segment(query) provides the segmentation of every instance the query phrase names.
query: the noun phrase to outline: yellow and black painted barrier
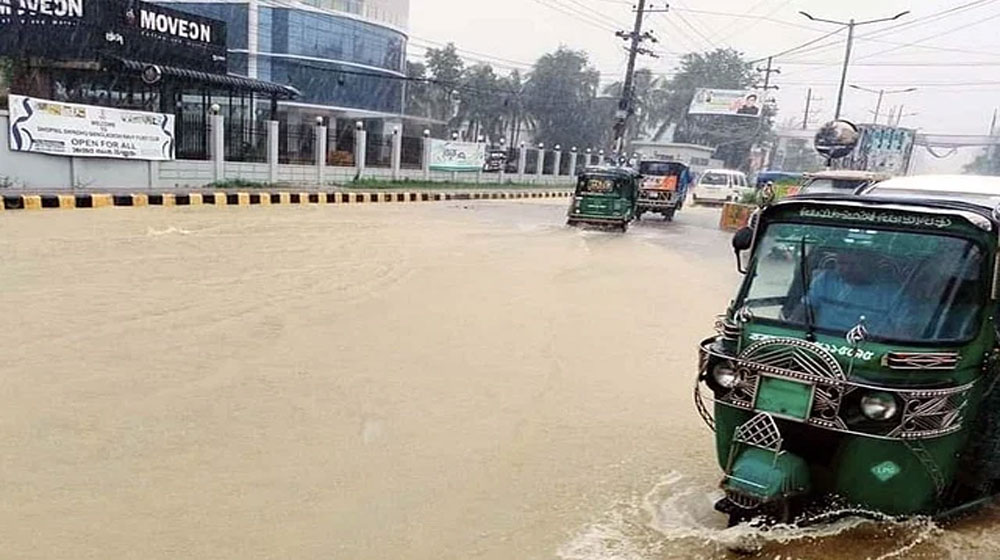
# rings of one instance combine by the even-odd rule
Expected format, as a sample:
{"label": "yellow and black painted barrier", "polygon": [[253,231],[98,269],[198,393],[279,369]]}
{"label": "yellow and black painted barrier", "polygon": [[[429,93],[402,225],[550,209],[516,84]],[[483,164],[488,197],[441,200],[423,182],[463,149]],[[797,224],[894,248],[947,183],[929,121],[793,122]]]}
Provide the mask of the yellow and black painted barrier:
{"label": "yellow and black painted barrier", "polygon": [[571,190],[527,190],[523,191],[423,192],[300,192],[232,191],[151,193],[11,194],[0,195],[0,210],[23,210],[159,206],[197,206],[201,205],[228,206],[333,204],[427,202],[465,200],[499,200],[533,198],[564,198],[573,195]]}

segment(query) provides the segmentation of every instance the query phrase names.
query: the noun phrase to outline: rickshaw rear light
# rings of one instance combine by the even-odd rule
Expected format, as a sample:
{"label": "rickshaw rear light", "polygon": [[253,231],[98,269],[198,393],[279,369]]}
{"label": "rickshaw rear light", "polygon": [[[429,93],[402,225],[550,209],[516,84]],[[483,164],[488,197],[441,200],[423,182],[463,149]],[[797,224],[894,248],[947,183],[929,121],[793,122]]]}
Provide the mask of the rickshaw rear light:
{"label": "rickshaw rear light", "polygon": [[861,398],[860,405],[861,410],[864,416],[872,420],[888,420],[894,417],[898,411],[898,405],[894,396],[889,393],[883,392],[873,392],[865,395]]}
{"label": "rickshaw rear light", "polygon": [[712,370],[712,376],[714,381],[721,387],[725,389],[732,389],[738,382],[739,378],[736,370],[727,363],[723,362],[715,366]]}

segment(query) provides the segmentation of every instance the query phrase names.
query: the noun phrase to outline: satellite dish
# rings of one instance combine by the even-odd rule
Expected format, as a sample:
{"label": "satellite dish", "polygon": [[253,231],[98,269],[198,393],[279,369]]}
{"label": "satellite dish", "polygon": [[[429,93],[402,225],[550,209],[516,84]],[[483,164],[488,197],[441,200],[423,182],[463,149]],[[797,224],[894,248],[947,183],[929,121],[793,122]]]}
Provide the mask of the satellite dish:
{"label": "satellite dish", "polygon": [[843,120],[834,120],[823,125],[814,137],[814,147],[817,152],[828,159],[836,159],[844,157],[851,153],[859,142],[860,134],[857,128],[853,123]]}

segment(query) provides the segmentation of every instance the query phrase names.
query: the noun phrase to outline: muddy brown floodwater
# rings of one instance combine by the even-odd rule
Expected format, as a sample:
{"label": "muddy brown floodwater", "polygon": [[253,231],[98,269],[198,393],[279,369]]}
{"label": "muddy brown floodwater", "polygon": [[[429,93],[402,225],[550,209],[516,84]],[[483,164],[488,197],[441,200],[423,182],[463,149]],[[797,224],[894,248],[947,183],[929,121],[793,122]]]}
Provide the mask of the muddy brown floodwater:
{"label": "muddy brown floodwater", "polygon": [[[673,224],[647,221],[623,235],[564,228],[562,203],[487,202],[406,205],[240,208],[164,208],[4,213],[0,218],[0,557],[26,559],[81,558],[484,559],[643,560],[733,557],[726,547],[748,538],[749,528],[728,529],[711,507],[719,476],[710,433],[695,413],[691,395],[698,339],[710,333],[714,315],[724,309],[738,281],[725,235],[713,228],[718,210],[687,208]],[[779,529],[757,538],[760,558],[995,558],[1000,556],[1000,513],[990,509],[943,529],[923,520],[888,525],[849,520],[814,529]]]}

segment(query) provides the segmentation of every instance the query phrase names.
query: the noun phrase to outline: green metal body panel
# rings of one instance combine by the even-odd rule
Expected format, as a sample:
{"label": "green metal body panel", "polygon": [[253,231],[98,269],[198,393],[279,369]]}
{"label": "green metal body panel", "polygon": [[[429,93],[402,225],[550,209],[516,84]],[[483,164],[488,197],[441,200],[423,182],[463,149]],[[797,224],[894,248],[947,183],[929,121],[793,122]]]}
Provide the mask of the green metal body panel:
{"label": "green metal body panel", "polygon": [[580,195],[576,208],[570,212],[569,217],[575,220],[585,221],[590,220],[623,222],[632,220],[635,214],[635,208],[634,201],[625,197],[598,195],[586,195]]}
{"label": "green metal body panel", "polygon": [[[813,496],[836,495],[853,505],[894,515],[934,514],[962,504],[950,503],[969,442],[984,435],[973,433],[984,391],[994,372],[986,360],[997,346],[995,316],[996,302],[986,294],[977,335],[971,340],[953,344],[902,344],[866,341],[853,348],[843,337],[816,332],[814,342],[829,352],[848,375],[848,382],[904,389],[955,387],[974,383],[966,403],[961,429],[946,435],[910,440],[867,434],[829,431],[823,427],[792,419],[777,419],[779,429],[800,434],[814,434],[818,445],[831,446],[829,464],[809,464],[790,452],[772,466],[772,452],[733,443],[734,431],[758,413],[716,401],[714,407],[716,451],[720,469],[732,465],[730,476],[760,484],[772,496],[780,479],[807,486]],[[854,209],[832,210],[803,200],[762,214],[757,225],[759,233],[771,222],[817,223],[856,228],[861,221],[869,227],[964,237],[975,241],[984,249],[991,276],[997,256],[997,231],[986,231],[962,219],[944,220],[940,214],[924,216],[897,211],[892,215],[860,212]],[[806,339],[805,329],[793,325],[754,320],[742,326],[738,339],[721,342],[727,353],[736,355],[739,349],[770,338]],[[956,368],[938,371],[891,369],[887,364],[888,353],[958,352],[959,358]],[[751,254],[746,280],[726,316],[731,321],[746,295],[755,270],[757,254]],[[743,487],[727,476],[722,486],[757,496],[752,485]]]}
{"label": "green metal body panel", "polygon": [[[569,221],[587,223],[615,225],[627,224],[635,218],[640,176],[629,170],[612,168],[582,172],[578,178],[578,185],[567,214]],[[613,190],[602,192],[588,192],[581,187],[592,178],[597,181],[606,180],[614,181],[615,186]]]}
{"label": "green metal body panel", "polygon": [[760,498],[765,501],[807,493],[810,488],[810,473],[805,461],[801,457],[788,453],[776,454],[768,450],[748,446],[740,452],[734,460],[729,477],[724,482],[724,488]]}

